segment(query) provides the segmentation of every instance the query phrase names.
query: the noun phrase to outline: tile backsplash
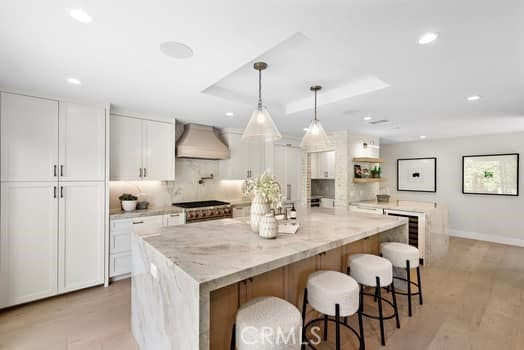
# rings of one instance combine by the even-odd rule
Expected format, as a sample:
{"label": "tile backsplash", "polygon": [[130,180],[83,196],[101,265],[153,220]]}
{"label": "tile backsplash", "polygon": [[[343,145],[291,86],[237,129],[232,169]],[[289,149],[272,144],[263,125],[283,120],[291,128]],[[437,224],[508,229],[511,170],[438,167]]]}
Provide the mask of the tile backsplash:
{"label": "tile backsplash", "polygon": [[[150,207],[159,207],[168,206],[173,202],[191,201],[212,199],[223,200],[238,200],[242,198],[242,193],[243,181],[239,180],[220,180],[218,161],[214,160],[184,159],[176,159],[175,181],[117,181],[111,182],[110,189],[110,208],[112,209],[121,207],[118,198],[122,193],[131,193],[138,196],[140,200],[145,200],[150,202]],[[212,180],[204,180],[203,184],[198,183],[201,177],[208,177],[211,173],[215,178]]]}

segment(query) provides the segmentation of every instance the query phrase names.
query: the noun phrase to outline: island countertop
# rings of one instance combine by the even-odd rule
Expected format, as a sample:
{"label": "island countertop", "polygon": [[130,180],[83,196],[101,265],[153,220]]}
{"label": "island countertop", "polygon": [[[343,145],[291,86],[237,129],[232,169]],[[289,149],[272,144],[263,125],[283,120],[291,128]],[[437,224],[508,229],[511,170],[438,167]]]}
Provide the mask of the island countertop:
{"label": "island countertop", "polygon": [[299,209],[298,213],[300,228],[295,235],[283,234],[272,240],[263,239],[251,231],[248,218],[218,220],[166,228],[157,234],[143,238],[145,242],[187,274],[204,289],[213,290],[241,280],[347,244],[387,230],[407,224],[407,219],[403,218],[354,213],[345,208],[335,209],[314,209]]}

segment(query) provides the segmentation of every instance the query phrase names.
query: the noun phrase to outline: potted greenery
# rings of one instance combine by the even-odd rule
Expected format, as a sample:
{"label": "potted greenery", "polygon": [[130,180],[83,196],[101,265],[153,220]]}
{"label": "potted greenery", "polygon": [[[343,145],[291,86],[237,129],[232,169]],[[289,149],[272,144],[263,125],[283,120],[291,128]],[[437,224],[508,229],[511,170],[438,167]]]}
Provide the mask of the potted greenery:
{"label": "potted greenery", "polygon": [[275,209],[281,205],[281,201],[282,195],[280,186],[275,177],[271,175],[266,171],[259,177],[255,179],[249,178],[246,182],[246,194],[254,194],[254,198],[251,207],[251,227],[254,232],[259,233],[259,225],[266,214],[270,213],[271,209]]}
{"label": "potted greenery", "polygon": [[118,198],[121,202],[121,206],[122,210],[128,212],[133,211],[136,209],[137,203],[138,198],[132,194],[124,193]]}
{"label": "potted greenery", "polygon": [[381,174],[381,168],[380,166],[376,166],[370,171],[371,173],[372,178],[380,178]]}

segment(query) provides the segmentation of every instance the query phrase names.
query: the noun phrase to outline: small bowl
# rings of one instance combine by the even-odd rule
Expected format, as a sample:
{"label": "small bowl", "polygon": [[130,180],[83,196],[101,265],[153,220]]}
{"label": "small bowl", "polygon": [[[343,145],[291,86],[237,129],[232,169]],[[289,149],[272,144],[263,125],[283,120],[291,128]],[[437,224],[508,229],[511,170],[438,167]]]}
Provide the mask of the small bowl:
{"label": "small bowl", "polygon": [[376,194],[377,200],[377,202],[387,202],[385,203],[389,202],[390,198],[390,195],[384,194],[378,194],[377,196]]}

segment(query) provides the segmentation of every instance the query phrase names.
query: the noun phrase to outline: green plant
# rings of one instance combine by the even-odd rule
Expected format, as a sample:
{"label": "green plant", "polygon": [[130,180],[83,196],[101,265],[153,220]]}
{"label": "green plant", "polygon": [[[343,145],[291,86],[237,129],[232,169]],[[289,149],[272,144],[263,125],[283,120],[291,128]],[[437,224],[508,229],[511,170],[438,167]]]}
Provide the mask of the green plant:
{"label": "green plant", "polygon": [[138,197],[131,194],[125,193],[119,197],[120,202],[121,201],[135,201],[139,198]]}
{"label": "green plant", "polygon": [[276,177],[272,176],[267,170],[261,176],[255,179],[250,178],[246,180],[245,189],[245,194],[247,195],[253,193],[260,196],[265,200],[270,203],[273,208],[277,208],[281,206],[281,201],[282,197],[280,184],[277,182]]}
{"label": "green plant", "polygon": [[380,177],[381,173],[381,168],[380,166],[376,166],[370,171],[372,176],[375,177]]}

